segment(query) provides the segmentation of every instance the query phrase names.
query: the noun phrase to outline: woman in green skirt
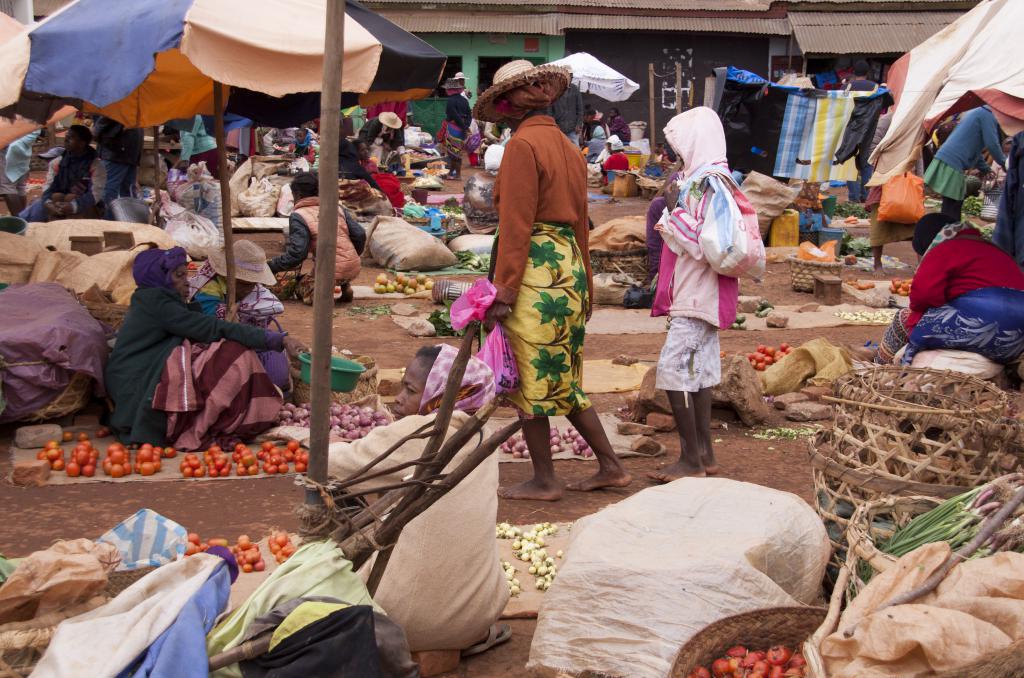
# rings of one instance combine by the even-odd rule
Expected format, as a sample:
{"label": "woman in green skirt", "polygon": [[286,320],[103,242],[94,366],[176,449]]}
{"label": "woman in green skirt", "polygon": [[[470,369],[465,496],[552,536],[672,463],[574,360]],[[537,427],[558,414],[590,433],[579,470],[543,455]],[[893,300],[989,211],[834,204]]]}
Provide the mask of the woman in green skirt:
{"label": "woman in green skirt", "polygon": [[512,121],[518,128],[506,147],[494,194],[499,220],[494,275],[497,297],[488,314],[488,324],[501,323],[515,355],[521,384],[507,398],[525,420],[524,435],[533,465],[534,477],[525,483],[499,491],[505,499],[559,500],[565,487],[555,474],[551,456],[549,416],[566,415],[595,452],[600,467],[594,476],[568,486],[571,491],[627,486],[631,480],[615,455],[601,423],[583,389],[582,376],[585,323],[591,312],[592,280],[588,249],[587,175],[583,157],[545,111],[568,87],[570,76],[566,69],[518,60],[499,68],[492,86],[481,95],[474,111],[476,120],[493,122]]}

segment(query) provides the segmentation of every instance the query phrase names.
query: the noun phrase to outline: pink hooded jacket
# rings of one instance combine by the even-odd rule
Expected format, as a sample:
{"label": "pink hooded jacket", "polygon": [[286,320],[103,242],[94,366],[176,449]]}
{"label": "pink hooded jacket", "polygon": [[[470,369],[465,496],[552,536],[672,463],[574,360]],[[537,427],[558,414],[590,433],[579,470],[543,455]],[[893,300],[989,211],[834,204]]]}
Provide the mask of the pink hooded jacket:
{"label": "pink hooded jacket", "polygon": [[[652,311],[652,316],[688,317],[703,320],[721,329],[727,328],[735,321],[738,298],[738,280],[715,272],[706,261],[697,238],[704,224],[706,203],[709,196],[699,184],[692,184],[690,190],[680,196],[678,205],[663,218],[659,226],[664,240],[658,283]],[[664,130],[665,136],[683,164],[681,184],[700,169],[714,166],[714,171],[729,173],[726,157],[726,144],[722,124],[717,114],[708,107],[697,107],[673,117]]]}

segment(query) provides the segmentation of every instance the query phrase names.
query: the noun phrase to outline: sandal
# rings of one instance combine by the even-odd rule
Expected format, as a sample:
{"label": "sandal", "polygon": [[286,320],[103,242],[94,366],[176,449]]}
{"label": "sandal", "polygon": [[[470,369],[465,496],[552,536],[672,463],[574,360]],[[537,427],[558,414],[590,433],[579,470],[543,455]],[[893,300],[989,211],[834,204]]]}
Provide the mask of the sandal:
{"label": "sandal", "polygon": [[489,630],[487,639],[462,651],[460,656],[467,657],[478,655],[506,642],[511,638],[512,630],[508,624],[492,624]]}

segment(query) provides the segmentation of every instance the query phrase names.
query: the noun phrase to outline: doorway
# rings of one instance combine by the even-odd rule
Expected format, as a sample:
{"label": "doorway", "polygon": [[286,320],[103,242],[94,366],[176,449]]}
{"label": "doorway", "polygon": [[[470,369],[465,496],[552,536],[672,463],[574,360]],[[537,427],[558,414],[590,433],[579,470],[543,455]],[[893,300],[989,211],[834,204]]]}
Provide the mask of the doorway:
{"label": "doorway", "polygon": [[525,58],[535,64],[540,64],[545,63],[543,59],[535,57],[519,57],[502,56],[498,57],[479,57],[478,62],[478,92],[474,93],[477,96],[493,84],[494,74],[504,65],[515,59]]}

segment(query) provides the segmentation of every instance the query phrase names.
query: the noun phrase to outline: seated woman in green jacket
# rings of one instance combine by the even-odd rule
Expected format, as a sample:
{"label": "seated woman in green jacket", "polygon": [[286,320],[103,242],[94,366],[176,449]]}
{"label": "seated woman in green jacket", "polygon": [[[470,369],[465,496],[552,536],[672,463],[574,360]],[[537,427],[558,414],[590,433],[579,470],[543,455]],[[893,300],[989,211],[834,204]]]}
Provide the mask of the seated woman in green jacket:
{"label": "seated woman in green jacket", "polygon": [[109,422],[114,433],[123,443],[148,443],[190,450],[202,449],[215,442],[225,443],[261,433],[273,425],[282,403],[281,393],[267,375],[255,352],[284,349],[293,355],[305,349],[301,343],[283,333],[225,321],[203,314],[198,304],[187,304],[188,285],[185,250],[179,247],[168,250],[151,249],[138,254],[132,269],[137,286],[104,375],[108,392],[115,406]]}

